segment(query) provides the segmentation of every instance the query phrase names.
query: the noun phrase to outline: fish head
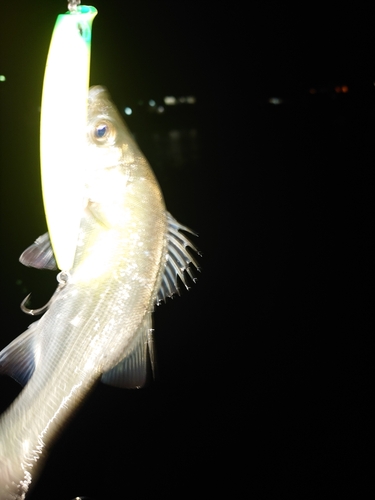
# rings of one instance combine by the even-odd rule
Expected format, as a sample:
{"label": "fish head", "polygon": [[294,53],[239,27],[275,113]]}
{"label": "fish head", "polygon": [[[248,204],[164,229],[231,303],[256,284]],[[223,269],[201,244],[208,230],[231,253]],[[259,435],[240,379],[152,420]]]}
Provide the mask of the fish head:
{"label": "fish head", "polygon": [[[161,190],[150,165],[133,138],[132,135],[105,88],[101,86],[96,86],[89,89],[87,112],[87,132],[86,136],[87,150],[85,162],[85,190],[83,211],[74,265],[71,274],[76,282],[98,282],[98,279],[107,280],[111,272],[120,265],[125,267],[124,261],[135,262],[135,255],[141,247],[146,260],[154,258],[154,249],[158,248],[156,262],[160,261],[165,253],[167,224],[165,205]],[[139,262],[138,267],[144,266]]]}
{"label": "fish head", "polygon": [[127,224],[126,215],[134,203],[145,203],[155,197],[163,204],[161,191],[153,172],[149,164],[133,138],[131,133],[111,99],[105,87],[101,86],[90,87],[88,98],[87,141],[88,146],[85,202],[91,211],[107,226],[115,226]]}
{"label": "fish head", "polygon": [[128,128],[111,99],[108,92],[104,86],[95,86],[90,88],[88,96],[88,118],[87,137],[89,148],[89,162],[91,170],[95,165],[102,169],[109,168],[119,167],[123,169],[125,174],[126,169],[132,166],[136,157],[142,155]]}
{"label": "fish head", "polygon": [[134,163],[135,153],[138,148],[131,136],[130,132],[110,98],[108,91],[101,85],[90,88],[88,96],[87,143],[88,141],[88,164],[91,172],[99,170],[114,168],[121,168],[126,175],[126,169],[130,167]]}

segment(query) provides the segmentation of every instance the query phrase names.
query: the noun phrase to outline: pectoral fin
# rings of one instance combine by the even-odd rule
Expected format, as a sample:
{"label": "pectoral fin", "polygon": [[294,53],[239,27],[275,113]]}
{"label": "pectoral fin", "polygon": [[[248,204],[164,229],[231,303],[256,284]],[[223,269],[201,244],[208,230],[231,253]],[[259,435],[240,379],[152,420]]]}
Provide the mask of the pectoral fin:
{"label": "pectoral fin", "polygon": [[31,324],[28,329],[14,340],[0,352],[0,373],[8,375],[11,377],[23,386],[28,382],[35,370],[36,358],[36,334],[38,321]]}
{"label": "pectoral fin", "polygon": [[152,332],[152,323],[151,312],[146,316],[136,336],[136,342],[132,348],[130,348],[121,361],[113,368],[102,375],[101,379],[103,383],[113,386],[123,388],[140,388],[146,383],[148,372],[148,359],[150,359],[152,371],[154,372],[154,356]]}
{"label": "pectoral fin", "polygon": [[56,270],[58,269],[54,254],[52,248],[48,232],[41,236],[20,255],[19,261],[24,265],[28,267],[33,267],[39,269],[43,269]]}

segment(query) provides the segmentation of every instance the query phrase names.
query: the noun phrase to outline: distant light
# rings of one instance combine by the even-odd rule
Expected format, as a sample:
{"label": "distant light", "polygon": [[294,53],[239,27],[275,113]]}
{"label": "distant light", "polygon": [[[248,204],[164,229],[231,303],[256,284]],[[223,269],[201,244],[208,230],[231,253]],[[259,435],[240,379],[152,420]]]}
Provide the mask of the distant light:
{"label": "distant light", "polygon": [[164,103],[167,105],[175,105],[177,102],[176,98],[173,96],[168,96],[164,97]]}
{"label": "distant light", "polygon": [[341,87],[341,91],[344,93],[347,93],[349,90],[348,86],[344,85]]}
{"label": "distant light", "polygon": [[316,94],[317,92],[318,91],[314,88],[310,88],[309,91],[310,94]]}
{"label": "distant light", "polygon": [[186,101],[186,97],[180,97],[179,100],[180,103],[185,103]]}
{"label": "distant light", "polygon": [[195,96],[187,96],[186,99],[187,103],[190,104],[194,104],[196,103],[196,99]]}
{"label": "distant light", "polygon": [[130,115],[132,114],[132,109],[129,107],[125,107],[124,110],[125,114],[129,116]]}
{"label": "distant light", "polygon": [[154,107],[156,104],[156,102],[152,99],[151,98],[148,102],[149,106]]}
{"label": "distant light", "polygon": [[268,99],[268,101],[269,103],[274,105],[278,105],[283,103],[283,99],[276,97],[272,97]]}
{"label": "distant light", "polygon": [[175,141],[181,138],[181,132],[178,130],[172,129],[174,130],[170,130],[168,136]]}
{"label": "distant light", "polygon": [[6,79],[5,75],[0,75],[0,81],[6,81]]}
{"label": "distant light", "polygon": [[157,111],[159,114],[163,113],[164,111],[164,107],[162,106],[158,106]]}

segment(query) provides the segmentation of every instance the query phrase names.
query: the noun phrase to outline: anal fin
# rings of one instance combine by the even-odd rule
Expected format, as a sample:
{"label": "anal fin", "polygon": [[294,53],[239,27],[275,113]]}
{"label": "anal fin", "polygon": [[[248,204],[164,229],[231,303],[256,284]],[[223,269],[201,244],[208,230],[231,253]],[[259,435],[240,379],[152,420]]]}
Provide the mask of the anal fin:
{"label": "anal fin", "polygon": [[153,374],[154,374],[154,355],[152,329],[152,320],[151,313],[147,313],[137,333],[135,343],[116,366],[102,375],[101,380],[105,384],[121,388],[139,388],[145,385],[148,375],[148,365],[150,360]]}

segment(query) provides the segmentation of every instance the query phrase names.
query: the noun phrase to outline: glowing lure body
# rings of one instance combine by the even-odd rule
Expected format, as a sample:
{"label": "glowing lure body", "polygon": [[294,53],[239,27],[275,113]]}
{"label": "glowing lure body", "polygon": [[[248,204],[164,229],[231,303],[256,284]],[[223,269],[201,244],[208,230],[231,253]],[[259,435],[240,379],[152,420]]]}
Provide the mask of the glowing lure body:
{"label": "glowing lure body", "polygon": [[83,197],[86,150],[87,98],[88,93],[91,45],[91,27],[98,10],[90,6],[79,6],[76,11],[59,15],[55,23],[46,65],[42,96],[40,141],[41,171],[44,206],[50,238],[58,266],[61,270],[68,271],[73,265],[83,203]]}

